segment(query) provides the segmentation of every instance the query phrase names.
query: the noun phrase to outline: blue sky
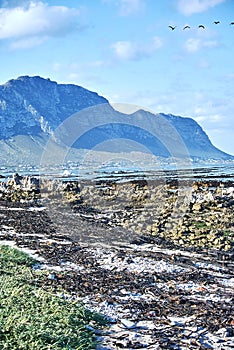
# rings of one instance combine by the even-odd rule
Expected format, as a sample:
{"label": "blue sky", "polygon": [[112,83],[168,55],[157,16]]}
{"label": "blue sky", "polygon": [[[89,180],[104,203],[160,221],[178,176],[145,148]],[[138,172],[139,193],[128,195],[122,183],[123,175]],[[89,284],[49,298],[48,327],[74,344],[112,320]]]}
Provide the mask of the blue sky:
{"label": "blue sky", "polygon": [[[10,79],[25,75],[37,75],[54,80],[60,83],[74,83],[96,92],[104,96],[114,103],[125,103],[149,109],[156,113],[160,112],[192,117],[204,128],[214,145],[229,153],[234,154],[234,66],[233,62],[234,50],[234,25],[229,24],[234,21],[234,0],[58,0],[44,1],[2,0],[0,4],[0,60],[2,69],[0,83],[4,83]],[[169,25],[176,26],[175,30],[170,30]],[[197,27],[201,24],[205,25],[205,29]],[[189,29],[183,29],[185,25],[190,25]],[[220,20],[219,24],[213,23]]]}

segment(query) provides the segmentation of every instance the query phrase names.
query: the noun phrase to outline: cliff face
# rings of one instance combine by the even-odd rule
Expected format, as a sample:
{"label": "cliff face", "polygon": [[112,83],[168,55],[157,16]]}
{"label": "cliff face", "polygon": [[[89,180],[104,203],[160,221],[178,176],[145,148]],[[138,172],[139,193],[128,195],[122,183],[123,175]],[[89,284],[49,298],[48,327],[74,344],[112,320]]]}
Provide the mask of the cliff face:
{"label": "cliff face", "polygon": [[175,128],[178,132],[185,144],[189,154],[190,154],[191,158],[200,159],[218,159],[216,160],[234,159],[234,157],[220,150],[213,145],[210,140],[208,136],[197,122],[191,118],[184,118],[179,116],[169,115],[163,115]]}
{"label": "cliff face", "polygon": [[[10,156],[16,162],[29,162],[33,159],[39,159],[45,145],[50,136],[56,134],[54,140],[60,144],[59,136],[56,132],[56,128],[70,116],[89,107],[100,105],[104,107],[102,113],[107,113],[103,118],[104,124],[108,124],[108,114],[111,116],[109,125],[99,126],[84,134],[70,146],[76,149],[90,149],[106,140],[119,138],[136,142],[160,157],[171,157],[171,151],[162,141],[167,132],[158,121],[163,119],[175,128],[179,136],[183,141],[190,157],[196,159],[218,159],[223,160],[234,158],[214,147],[206,134],[199,125],[192,118],[183,118],[178,116],[161,114],[152,114],[143,110],[138,111],[129,116],[118,112],[113,109],[105,98],[80,86],[68,84],[58,84],[48,79],[24,76],[0,86],[0,158],[7,160]],[[157,130],[161,128],[158,138],[151,134],[150,130],[152,122]],[[84,120],[80,119],[82,125],[88,122],[84,114]],[[146,129],[137,127],[137,125],[148,125]],[[69,144],[69,132],[67,132],[66,138]],[[95,126],[95,112],[92,116]],[[120,121],[116,123],[110,122],[116,119]],[[127,125],[126,120],[131,121]]]}
{"label": "cliff face", "polygon": [[108,102],[105,98],[101,97],[96,93],[90,91],[79,86],[74,85],[58,84],[48,79],[44,79],[40,77],[31,77],[25,76],[8,82],[0,87],[0,138],[6,139],[12,136],[21,135],[36,135],[42,132],[51,134],[56,127],[68,117],[74,113],[88,107],[99,104]]}

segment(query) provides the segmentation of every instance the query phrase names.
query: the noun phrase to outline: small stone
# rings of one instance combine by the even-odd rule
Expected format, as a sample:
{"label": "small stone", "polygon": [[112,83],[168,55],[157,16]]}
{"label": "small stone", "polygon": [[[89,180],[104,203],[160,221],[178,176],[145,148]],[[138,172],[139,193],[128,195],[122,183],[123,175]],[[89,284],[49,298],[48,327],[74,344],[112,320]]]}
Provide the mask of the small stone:
{"label": "small stone", "polygon": [[131,329],[136,327],[136,324],[133,322],[127,319],[122,319],[120,320],[124,327],[128,329]]}
{"label": "small stone", "polygon": [[48,279],[53,280],[55,279],[55,274],[51,273],[48,275]]}
{"label": "small stone", "polygon": [[194,211],[199,211],[203,208],[202,207],[201,203],[194,203],[192,209]]}

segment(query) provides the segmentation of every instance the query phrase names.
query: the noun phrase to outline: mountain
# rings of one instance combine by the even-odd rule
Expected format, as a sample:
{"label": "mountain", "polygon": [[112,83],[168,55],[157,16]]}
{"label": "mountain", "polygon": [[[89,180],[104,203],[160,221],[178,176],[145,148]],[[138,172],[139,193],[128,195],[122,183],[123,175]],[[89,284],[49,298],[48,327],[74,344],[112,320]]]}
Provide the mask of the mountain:
{"label": "mountain", "polygon": [[18,135],[37,135],[42,132],[43,133],[49,134],[58,127],[59,124],[72,114],[85,108],[104,103],[109,103],[106,99],[82,87],[70,84],[58,84],[48,79],[44,79],[38,76],[32,77],[24,76],[8,82],[0,87],[0,138],[3,139]]}
{"label": "mountain", "polygon": [[[22,76],[17,79],[13,79],[0,86],[0,150],[1,164],[38,163],[49,139],[54,154],[58,154],[62,150],[69,149],[73,151],[74,157],[78,155],[77,150],[86,149],[93,149],[102,150],[102,146],[111,141],[111,146],[106,147],[108,151],[123,152],[135,151],[150,152],[164,158],[188,156],[193,159],[201,159],[205,160],[212,159],[225,160],[234,158],[213,146],[205,132],[193,119],[163,114],[154,114],[141,110],[129,115],[118,112],[111,107],[107,99],[82,87],[71,84],[59,84],[53,81],[39,77]],[[70,116],[79,115],[75,118]]]}

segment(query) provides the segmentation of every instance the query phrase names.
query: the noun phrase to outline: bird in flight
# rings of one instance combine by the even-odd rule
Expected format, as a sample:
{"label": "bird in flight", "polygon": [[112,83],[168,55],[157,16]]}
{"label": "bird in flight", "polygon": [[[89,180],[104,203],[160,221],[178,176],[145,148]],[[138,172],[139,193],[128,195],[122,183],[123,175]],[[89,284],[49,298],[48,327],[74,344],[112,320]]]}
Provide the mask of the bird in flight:
{"label": "bird in flight", "polygon": [[176,26],[172,27],[174,26],[169,25],[168,27],[172,29],[173,30],[175,30]]}
{"label": "bird in flight", "polygon": [[221,22],[219,21],[214,21],[214,24],[219,24]]}
{"label": "bird in flight", "polygon": [[190,29],[190,27],[191,26],[187,25],[183,28],[183,30],[188,29]]}
{"label": "bird in flight", "polygon": [[230,25],[234,25],[234,22],[231,22]]}
{"label": "bird in flight", "polygon": [[205,26],[203,25],[199,25],[198,28],[206,29],[205,28]]}

